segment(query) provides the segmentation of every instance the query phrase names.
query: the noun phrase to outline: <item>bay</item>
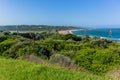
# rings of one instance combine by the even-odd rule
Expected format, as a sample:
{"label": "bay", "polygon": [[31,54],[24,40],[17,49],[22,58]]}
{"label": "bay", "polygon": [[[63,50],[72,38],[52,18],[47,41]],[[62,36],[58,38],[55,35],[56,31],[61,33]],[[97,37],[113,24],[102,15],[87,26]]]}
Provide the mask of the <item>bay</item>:
{"label": "bay", "polygon": [[110,39],[116,41],[120,41],[120,28],[110,28],[112,29],[107,28],[104,28],[100,29],[89,29],[79,30],[75,30],[71,31],[72,33],[76,35],[81,36],[89,35],[91,37],[95,37],[96,36],[101,38]]}

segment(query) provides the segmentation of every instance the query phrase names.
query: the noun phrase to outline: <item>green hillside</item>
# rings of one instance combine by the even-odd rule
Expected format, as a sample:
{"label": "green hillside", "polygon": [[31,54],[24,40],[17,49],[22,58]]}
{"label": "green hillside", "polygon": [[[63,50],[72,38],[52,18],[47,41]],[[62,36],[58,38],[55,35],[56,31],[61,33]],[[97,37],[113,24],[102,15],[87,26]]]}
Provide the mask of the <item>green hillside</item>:
{"label": "green hillside", "polygon": [[[35,78],[40,77],[40,79],[35,79],[36,80],[55,80],[53,79],[61,80],[62,77],[62,80],[80,80],[81,77],[82,79],[83,80],[97,80],[97,78],[104,80],[103,78],[97,77],[99,76],[103,77],[104,76],[115,69],[119,69],[120,67],[120,43],[117,43],[106,39],[102,39],[98,37],[94,37],[92,38],[87,35],[83,37],[81,37],[71,34],[63,35],[56,33],[44,33],[46,32],[40,33],[21,33],[21,34],[5,32],[3,32],[5,31],[1,32],[0,41],[0,56],[8,59],[12,59],[19,60],[19,59],[31,61],[36,63],[47,62],[47,64],[56,64],[60,67],[62,66],[63,67],[75,69],[83,69],[82,73],[75,72],[71,72],[67,70],[62,70],[59,68],[54,67],[50,67],[43,65],[36,65],[31,63],[18,61],[19,62],[15,61],[3,60],[2,58],[1,65],[0,74],[0,79],[5,80],[14,80],[16,77],[16,80],[27,80],[23,78],[29,78],[32,80]],[[116,73],[114,77],[114,75],[110,73],[110,75],[107,75],[116,78],[120,78]],[[93,74],[98,76],[94,76],[89,74],[83,74],[83,71]],[[118,72],[119,75],[119,71],[114,71],[116,72],[114,73]],[[41,70],[45,72],[41,73]],[[9,79],[4,79],[4,78],[8,78]],[[31,76],[32,78],[28,77]],[[43,76],[38,76],[41,75]]]}
{"label": "green hillside", "polygon": [[101,77],[94,75],[85,73],[77,72],[69,70],[55,66],[54,66],[47,64],[39,64],[39,65],[25,61],[18,60],[6,59],[1,58],[0,61],[0,80],[113,80],[108,78],[102,77]]}

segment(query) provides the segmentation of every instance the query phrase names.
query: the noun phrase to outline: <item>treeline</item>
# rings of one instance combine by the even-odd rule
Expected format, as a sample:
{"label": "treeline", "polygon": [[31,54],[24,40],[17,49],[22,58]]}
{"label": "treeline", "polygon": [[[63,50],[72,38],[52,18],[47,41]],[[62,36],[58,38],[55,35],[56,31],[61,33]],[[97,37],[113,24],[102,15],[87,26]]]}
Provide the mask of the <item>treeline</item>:
{"label": "treeline", "polygon": [[58,63],[62,65],[64,64],[66,66],[73,66],[73,64],[77,65],[80,67],[82,67],[91,72],[97,74],[102,74],[107,72],[119,66],[120,64],[120,45],[119,43],[115,43],[109,40],[103,39],[98,38],[100,37],[95,37],[91,38],[87,35],[83,37],[80,37],[72,34],[62,35],[55,33],[53,33],[49,34],[45,32],[43,33],[33,33],[15,34],[17,33],[9,34],[3,34],[0,38],[0,56],[3,56],[7,58],[12,58],[17,59],[22,58],[20,59],[26,58],[30,55],[34,55],[44,60],[46,60],[53,63]]}

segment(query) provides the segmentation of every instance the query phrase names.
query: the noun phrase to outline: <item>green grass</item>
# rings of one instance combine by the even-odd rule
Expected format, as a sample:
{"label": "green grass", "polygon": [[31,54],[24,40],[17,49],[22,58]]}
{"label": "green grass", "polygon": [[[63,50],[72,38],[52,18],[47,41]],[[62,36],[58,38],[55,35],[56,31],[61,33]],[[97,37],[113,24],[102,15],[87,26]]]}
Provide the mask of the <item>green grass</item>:
{"label": "green grass", "polygon": [[6,59],[0,58],[0,80],[113,80],[107,77],[103,77],[99,76],[86,73],[82,72],[78,72],[70,70],[64,69],[66,68],[62,68],[55,66],[53,66],[49,64],[40,64],[38,65],[30,62],[19,60]]}

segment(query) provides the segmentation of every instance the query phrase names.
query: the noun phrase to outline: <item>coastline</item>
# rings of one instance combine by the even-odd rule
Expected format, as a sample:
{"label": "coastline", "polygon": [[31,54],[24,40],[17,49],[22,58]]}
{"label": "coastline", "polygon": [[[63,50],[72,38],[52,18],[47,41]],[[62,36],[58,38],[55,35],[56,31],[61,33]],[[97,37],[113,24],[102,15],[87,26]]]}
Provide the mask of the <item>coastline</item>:
{"label": "coastline", "polygon": [[[113,41],[118,42],[120,43],[120,38],[115,38],[113,37],[111,38],[103,36],[96,36],[98,37],[102,38],[100,39],[105,39]],[[76,31],[83,30],[87,30],[85,29],[79,29],[75,30],[69,30],[70,35],[71,34],[75,34],[71,31]],[[95,36],[88,35],[92,38],[95,37]],[[81,35],[76,35],[79,36],[83,36]],[[89,30],[91,30],[90,28]]]}
{"label": "coastline", "polygon": [[84,30],[86,29],[72,29],[74,30],[62,30],[58,31],[58,34],[66,35],[67,34],[73,34],[73,32],[71,31],[75,31]]}
{"label": "coastline", "polygon": [[86,29],[74,29],[76,30],[68,30],[70,34],[74,34],[73,33],[72,31],[75,31],[84,30]]}
{"label": "coastline", "polygon": [[58,31],[58,34],[66,35],[67,34],[73,34],[73,32],[71,31],[75,31],[84,30],[86,29],[73,29],[75,30],[62,30]]}

